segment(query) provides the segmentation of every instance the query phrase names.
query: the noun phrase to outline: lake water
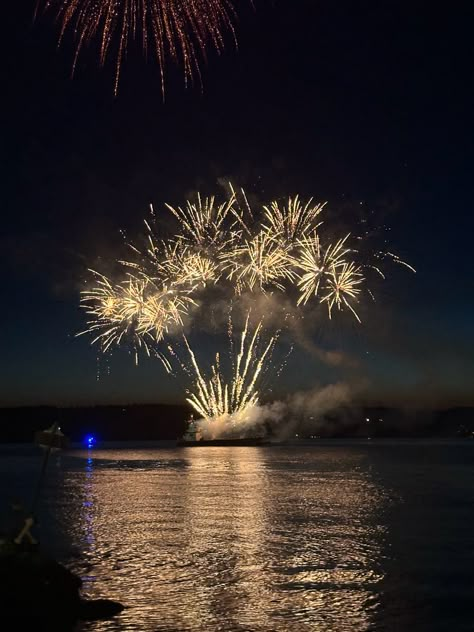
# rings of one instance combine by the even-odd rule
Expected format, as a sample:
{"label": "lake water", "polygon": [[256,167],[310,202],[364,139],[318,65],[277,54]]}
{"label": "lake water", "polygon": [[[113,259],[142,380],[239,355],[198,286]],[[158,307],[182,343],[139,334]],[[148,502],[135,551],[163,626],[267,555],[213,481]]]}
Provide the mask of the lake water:
{"label": "lake water", "polygon": [[[456,443],[334,442],[308,447],[136,449],[73,451],[52,457],[40,509],[42,546],[83,577],[85,595],[117,599],[128,607],[122,614],[110,621],[81,624],[79,631],[196,632],[361,631],[455,632],[474,631],[474,441]],[[13,497],[29,498],[41,460],[37,452],[0,447],[0,498],[6,502]]]}

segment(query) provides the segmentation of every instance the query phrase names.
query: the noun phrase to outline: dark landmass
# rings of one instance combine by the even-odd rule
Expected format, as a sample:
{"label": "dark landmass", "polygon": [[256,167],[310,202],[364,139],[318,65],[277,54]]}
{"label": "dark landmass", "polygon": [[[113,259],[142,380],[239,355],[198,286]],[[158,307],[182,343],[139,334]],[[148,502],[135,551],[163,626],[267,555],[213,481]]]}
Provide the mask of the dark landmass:
{"label": "dark landmass", "polygon": [[143,441],[174,440],[183,434],[190,411],[188,407],[176,405],[131,405],[129,406],[108,406],[60,408],[46,406],[5,408],[0,408],[0,443],[32,442],[35,431],[46,429],[55,422],[59,423],[64,434],[73,442],[81,442],[89,435],[93,435],[97,442],[106,441]]}
{"label": "dark landmass", "polygon": [[[72,442],[82,442],[87,435],[93,435],[97,441],[144,441],[175,440],[183,435],[191,410],[185,405],[159,405],[102,406],[92,407],[58,408],[45,406],[6,408],[0,408],[0,443],[32,442],[36,431],[46,429],[54,422],[59,422],[63,431]],[[297,420],[280,421],[276,424],[266,423],[266,432],[269,439],[293,439],[297,433],[300,438],[401,437],[474,437],[474,408],[465,407],[438,411],[403,411],[392,408],[363,408],[337,411],[322,417],[308,417]]]}
{"label": "dark landmass", "polygon": [[302,436],[306,438],[320,437],[325,438],[367,437],[374,438],[407,437],[418,438],[474,438],[474,407],[459,407],[436,411],[418,410],[407,411],[394,408],[369,407],[356,410],[345,410],[334,413],[316,421],[313,429],[306,419]]}

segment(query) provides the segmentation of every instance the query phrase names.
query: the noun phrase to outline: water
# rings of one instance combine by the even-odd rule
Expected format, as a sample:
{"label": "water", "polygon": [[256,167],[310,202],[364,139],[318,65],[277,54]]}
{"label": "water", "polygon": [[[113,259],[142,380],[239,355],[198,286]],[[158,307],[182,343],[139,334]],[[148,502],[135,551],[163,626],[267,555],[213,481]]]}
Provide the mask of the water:
{"label": "water", "polygon": [[[85,595],[118,599],[128,608],[114,620],[79,625],[80,632],[156,631],[179,632],[372,631],[459,632],[474,630],[474,441],[454,443],[328,443],[316,447],[141,449],[75,451],[52,458],[41,507],[41,535],[43,546],[83,578]],[[39,465],[38,453],[0,448],[0,498],[31,495],[32,484]]]}

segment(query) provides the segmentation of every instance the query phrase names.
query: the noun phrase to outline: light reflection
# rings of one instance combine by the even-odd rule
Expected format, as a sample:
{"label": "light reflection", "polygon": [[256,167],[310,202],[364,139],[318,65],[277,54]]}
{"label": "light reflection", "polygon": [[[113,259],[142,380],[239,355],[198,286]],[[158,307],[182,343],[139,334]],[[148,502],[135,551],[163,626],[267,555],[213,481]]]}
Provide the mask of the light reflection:
{"label": "light reflection", "polygon": [[94,507],[93,490],[93,477],[94,473],[93,468],[93,458],[89,455],[86,461],[84,491],[84,498],[82,503],[83,515],[83,521],[85,533],[85,540],[91,548],[95,540],[93,527],[94,519],[94,515],[93,511]]}
{"label": "light reflection", "polygon": [[318,455],[318,470],[312,475],[305,470],[306,459],[292,463],[290,459],[282,462],[283,469],[275,475],[281,481],[280,486],[274,479],[273,486],[291,488],[292,493],[282,494],[273,512],[272,560],[276,559],[276,550],[280,551],[278,563],[273,565],[276,573],[281,600],[272,615],[285,619],[291,616],[302,622],[310,622],[318,612],[318,631],[347,630],[361,631],[370,629],[377,604],[377,584],[382,578],[380,567],[383,527],[377,523],[377,514],[383,499],[382,493],[371,480],[369,471],[357,466],[362,457],[350,451],[344,454],[339,451],[336,458],[329,452]]}
{"label": "light reflection", "polygon": [[[372,628],[379,601],[378,584],[382,577],[380,560],[385,528],[380,518],[386,494],[374,481],[362,454],[352,451],[313,450],[308,452],[259,448],[191,448],[182,450],[118,451],[94,450],[94,460],[86,451],[83,471],[71,470],[66,481],[69,492],[61,502],[68,502],[66,519],[71,538],[93,565],[96,582],[86,581],[85,590],[90,597],[107,597],[125,602],[128,609],[113,621],[91,624],[86,630],[190,631],[247,630],[258,632],[291,629],[325,632],[336,630],[361,632]],[[81,571],[80,559],[75,566]]]}
{"label": "light reflection", "polygon": [[266,615],[261,606],[264,597],[262,583],[265,563],[262,556],[267,525],[263,501],[267,488],[264,450],[256,448],[212,448],[204,450],[191,448],[186,451],[191,458],[190,465],[186,472],[188,497],[185,505],[186,519],[192,535],[190,552],[193,557],[208,559],[207,571],[196,593],[195,615],[196,623],[206,621],[211,626],[218,626],[220,621],[225,620],[231,629],[241,629],[233,626],[248,625],[257,630],[266,623]]}

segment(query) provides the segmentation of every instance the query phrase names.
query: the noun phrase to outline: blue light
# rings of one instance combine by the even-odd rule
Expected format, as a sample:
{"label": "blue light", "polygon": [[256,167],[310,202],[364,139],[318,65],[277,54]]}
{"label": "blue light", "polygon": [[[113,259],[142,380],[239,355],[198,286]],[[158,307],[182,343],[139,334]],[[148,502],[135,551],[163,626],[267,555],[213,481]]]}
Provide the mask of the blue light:
{"label": "blue light", "polygon": [[87,447],[90,448],[94,447],[96,440],[94,436],[92,435],[87,435],[84,441]]}

